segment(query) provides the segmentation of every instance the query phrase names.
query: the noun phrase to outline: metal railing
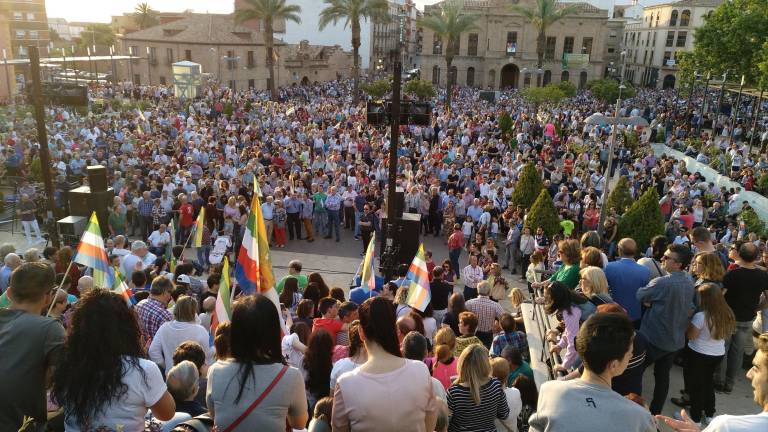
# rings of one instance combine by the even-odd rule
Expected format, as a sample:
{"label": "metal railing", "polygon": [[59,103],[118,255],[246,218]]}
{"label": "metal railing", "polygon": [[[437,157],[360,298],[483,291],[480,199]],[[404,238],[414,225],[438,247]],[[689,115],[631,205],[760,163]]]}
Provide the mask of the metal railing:
{"label": "metal railing", "polygon": [[558,327],[559,322],[555,315],[550,315],[545,312],[543,290],[534,290],[529,302],[522,304],[522,310],[531,358],[530,366],[534,372],[534,379],[538,388],[543,382],[557,378],[561,375],[554,371],[555,366],[562,365],[562,359],[559,354],[550,352],[550,344],[547,340],[547,335],[550,330],[554,330]]}

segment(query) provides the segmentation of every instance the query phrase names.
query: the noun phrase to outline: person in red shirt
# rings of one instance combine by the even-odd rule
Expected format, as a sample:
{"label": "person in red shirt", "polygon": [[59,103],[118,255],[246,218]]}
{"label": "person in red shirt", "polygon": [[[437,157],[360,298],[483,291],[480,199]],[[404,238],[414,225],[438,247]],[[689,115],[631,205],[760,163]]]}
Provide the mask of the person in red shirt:
{"label": "person in red shirt", "polygon": [[180,227],[177,238],[177,243],[182,244],[186,243],[187,238],[190,234],[195,221],[194,216],[194,208],[192,204],[188,202],[188,197],[184,194],[180,194],[179,199],[181,203],[179,209],[179,225]]}
{"label": "person in red shirt", "polygon": [[460,224],[456,223],[453,228],[454,228],[453,233],[449,236],[448,241],[449,257],[452,269],[455,273],[456,278],[460,277],[459,271],[460,271],[459,259],[465,243],[466,242]]}
{"label": "person in red shirt", "polygon": [[338,301],[331,297],[326,297],[319,300],[318,309],[322,317],[314,319],[312,331],[313,333],[320,329],[324,329],[332,336],[334,341],[336,341],[338,333],[348,330],[348,324],[344,323],[338,319]]}

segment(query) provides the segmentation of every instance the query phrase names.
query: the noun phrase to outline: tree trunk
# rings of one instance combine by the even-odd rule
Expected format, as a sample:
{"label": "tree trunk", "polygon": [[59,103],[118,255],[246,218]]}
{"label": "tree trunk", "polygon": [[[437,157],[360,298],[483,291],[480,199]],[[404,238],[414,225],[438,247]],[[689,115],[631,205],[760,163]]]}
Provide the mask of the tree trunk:
{"label": "tree trunk", "polygon": [[537,39],[537,70],[535,71],[537,78],[537,87],[542,84],[538,81],[542,78],[538,73],[538,69],[542,69],[545,52],[546,40],[546,36],[545,31],[542,27],[539,32]]}
{"label": "tree trunk", "polygon": [[274,47],[273,24],[271,19],[267,19],[265,22],[265,31],[264,36],[267,55],[266,63],[268,68],[269,76],[268,88],[270,93],[270,98],[273,102],[278,100],[275,80],[274,61]]}
{"label": "tree trunk", "polygon": [[359,17],[352,17],[352,37],[353,59],[353,104],[355,105],[359,104],[360,94],[359,84],[360,80],[359,53],[359,48],[361,44]]}
{"label": "tree trunk", "polygon": [[453,56],[449,55],[446,55],[447,73],[446,97],[445,104],[446,109],[449,111],[451,110],[451,105],[453,82],[452,75],[453,75],[451,71],[452,67]]}

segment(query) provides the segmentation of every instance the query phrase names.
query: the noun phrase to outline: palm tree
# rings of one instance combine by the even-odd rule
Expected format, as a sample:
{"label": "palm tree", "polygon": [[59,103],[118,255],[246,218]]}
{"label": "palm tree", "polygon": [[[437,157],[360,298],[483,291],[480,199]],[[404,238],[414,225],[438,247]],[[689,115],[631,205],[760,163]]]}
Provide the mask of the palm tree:
{"label": "palm tree", "polygon": [[434,13],[425,16],[419,21],[419,25],[423,27],[431,30],[443,40],[447,41],[445,49],[445,59],[448,73],[447,74],[446,108],[450,110],[451,106],[451,95],[455,77],[451,72],[452,64],[454,58],[458,53],[459,41],[462,33],[476,29],[477,27],[475,23],[478,17],[477,15],[464,13],[464,0],[446,0],[442,5],[439,15]]}
{"label": "palm tree", "polygon": [[155,25],[158,23],[157,15],[156,11],[151,8],[146,2],[135,5],[133,17],[134,15],[134,20],[139,27],[139,31]]}
{"label": "palm tree", "polygon": [[386,22],[390,19],[387,14],[388,10],[388,0],[324,0],[327,6],[320,13],[319,29],[322,31],[327,26],[332,23],[335,25],[340,21],[344,21],[344,28],[351,27],[352,33],[353,62],[353,76],[354,82],[353,101],[356,105],[359,100],[359,78],[360,73],[359,60],[359,48],[361,44],[361,19],[379,22]]}
{"label": "palm tree", "polygon": [[266,63],[268,67],[269,75],[269,88],[271,100],[277,100],[277,93],[275,79],[274,63],[275,59],[274,38],[274,25],[275,21],[291,21],[298,24],[302,22],[298,14],[301,13],[301,6],[286,4],[286,0],[245,0],[244,3],[249,7],[237,10],[235,14],[235,22],[239,24],[251,20],[262,20],[264,23],[264,41],[266,49]]}
{"label": "palm tree", "polygon": [[566,16],[571,15],[577,12],[578,7],[573,5],[569,6],[558,6],[558,0],[536,0],[536,5],[532,7],[526,7],[518,5],[511,6],[511,10],[520,14],[537,28],[538,32],[536,44],[537,60],[537,69],[542,69],[546,45],[546,30],[553,24]]}

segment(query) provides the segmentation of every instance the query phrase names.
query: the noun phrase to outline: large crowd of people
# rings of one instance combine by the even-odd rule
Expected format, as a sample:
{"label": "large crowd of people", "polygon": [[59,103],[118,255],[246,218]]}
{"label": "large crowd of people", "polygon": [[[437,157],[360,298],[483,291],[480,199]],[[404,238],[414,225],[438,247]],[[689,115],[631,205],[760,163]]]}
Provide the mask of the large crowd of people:
{"label": "large crowd of people", "polygon": [[[125,431],[195,429],[189,418],[219,430],[490,431],[653,431],[663,422],[678,430],[750,431],[768,427],[768,285],[766,237],[750,231],[740,214],[748,205],[738,198],[742,190],[721,188],[672,157],[654,155],[646,143],[664,136],[674,148],[696,132],[698,110],[683,118],[671,93],[643,89],[621,106],[622,115],[643,115],[651,124],[635,131],[641,143],[616,142],[613,166],[608,167],[611,127],[584,124],[589,114],[611,110],[584,91],[559,104],[536,110],[511,90],[492,105],[479,99],[475,89],[456,89],[452,112],[437,106],[430,126],[402,125],[398,146],[397,183],[404,191],[404,210],[421,215],[422,234],[441,238],[444,246],[426,252],[432,301],[422,312],[408,303],[407,265],[390,281],[378,278],[375,290],[330,288],[319,273],[303,274],[300,261],[290,262],[288,275],[276,284],[282,311],[263,295],[236,295],[230,321],[211,328],[224,260],[236,261],[257,182],[270,247],[283,248],[290,242],[340,242],[340,230],[351,230],[361,255],[386,214],[389,129],[366,124],[364,104],[352,105],[349,82],[332,82],[309,88],[281,88],[279,102],[269,102],[263,92],[213,86],[193,100],[180,100],[166,87],[105,86],[91,91],[104,101],[104,112],[82,116],[64,107],[49,107],[49,143],[58,204],[64,207],[70,183],[86,182],[85,166],[104,165],[116,195],[103,230],[109,262],[134,293],[131,301],[96,284],[90,269],[71,264],[73,247],[37,249],[40,188],[26,180],[40,170],[32,117],[17,115],[3,126],[2,166],[19,197],[19,213],[29,247],[21,257],[11,246],[0,247],[0,342],[4,383],[0,393],[0,431],[17,431],[30,418],[29,429]],[[601,228],[600,212],[609,178],[626,176],[633,199],[656,187],[666,228],[645,250],[630,237],[619,238],[616,227],[625,209],[610,209]],[[534,380],[521,303],[538,302],[562,324],[546,336],[548,349],[563,361],[551,366],[560,379],[542,383]],[[562,232],[552,235],[525,222],[530,209],[512,203],[520,170],[530,162],[541,176],[561,219]],[[716,146],[729,155],[731,168],[720,168],[750,191],[768,166],[764,157],[750,154],[742,132],[729,146],[716,118],[713,131],[705,130],[697,155],[709,155]],[[747,357],[752,363],[748,375],[763,415],[716,417],[716,393],[731,394]],[[677,419],[660,416],[670,393],[670,372],[676,362],[683,364],[684,388],[671,402],[689,409]],[[192,257],[185,249],[200,211],[205,211],[201,244]],[[643,373],[653,366],[654,383],[651,401],[643,400]],[[502,132],[498,119],[505,112],[513,119],[512,133]]]}

